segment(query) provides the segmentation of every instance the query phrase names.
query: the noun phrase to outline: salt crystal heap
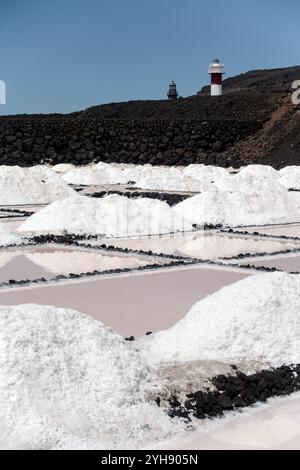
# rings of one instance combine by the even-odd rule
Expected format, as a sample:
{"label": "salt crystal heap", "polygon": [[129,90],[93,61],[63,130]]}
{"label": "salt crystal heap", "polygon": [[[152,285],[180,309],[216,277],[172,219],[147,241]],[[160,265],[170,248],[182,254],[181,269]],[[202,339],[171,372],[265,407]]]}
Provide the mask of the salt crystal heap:
{"label": "salt crystal heap", "polygon": [[184,215],[191,222],[198,225],[211,224],[229,226],[266,225],[270,224],[300,222],[300,198],[298,194],[289,193],[285,187],[278,180],[278,172],[271,167],[258,165],[250,165],[234,175],[227,174],[218,179],[211,185],[214,189],[179,203],[174,209],[179,216]]}
{"label": "salt crystal heap", "polygon": [[173,207],[179,217],[184,217],[192,223],[200,225],[209,224],[228,226],[266,225],[270,224],[291,223],[300,221],[300,199],[291,193],[286,192],[275,192],[251,191],[251,193],[243,192],[209,191],[187,199]]}
{"label": "salt crystal heap", "polygon": [[211,183],[224,176],[228,175],[228,170],[224,169],[225,168],[218,167],[211,165],[195,164],[191,164],[184,169],[183,172],[184,175],[190,177],[199,181],[205,184]]}
{"label": "salt crystal heap", "polygon": [[279,178],[278,182],[286,188],[289,189],[293,189],[299,191],[300,191],[300,167],[298,166],[288,166],[290,167],[286,167],[279,171]]}
{"label": "salt crystal heap", "polygon": [[269,363],[273,366],[288,365],[300,362],[300,275],[295,275],[276,272],[277,273],[255,275],[226,287],[195,304],[186,316],[173,327],[140,341],[144,355],[149,364],[174,363],[189,361],[197,361],[210,360],[236,364],[243,361],[256,361],[264,363]]}
{"label": "salt crystal heap", "polygon": [[51,204],[32,216],[17,229],[19,233],[51,233],[60,234],[64,232],[78,234],[95,234],[104,235],[109,237],[166,233],[177,231],[192,230],[192,225],[176,215],[166,202],[146,198],[132,199],[117,195],[112,195],[99,199],[95,199],[82,196],[78,196]]}
{"label": "salt crystal heap", "polygon": [[206,191],[210,189],[210,183],[201,182],[197,180],[187,176],[182,175],[173,177],[166,174],[167,175],[157,177],[149,176],[143,178],[137,182],[136,186],[142,189],[152,190],[157,191],[170,191],[197,192]]}
{"label": "salt crystal heap", "polygon": [[227,174],[218,179],[214,182],[214,186],[221,191],[225,191],[251,193],[256,191],[273,192],[286,192],[286,188],[281,185],[278,181],[279,176],[277,171],[271,167],[259,165],[251,165],[241,170],[239,173],[233,175]]}
{"label": "salt crystal heap", "polygon": [[[133,181],[137,183],[145,178],[155,179],[159,180],[162,178],[176,178],[181,176],[181,170],[174,167],[163,167],[147,165],[132,165],[110,164],[99,162],[98,164],[75,168],[63,175],[63,179],[70,184],[85,185],[107,185],[126,184]],[[139,183],[137,186],[141,187]]]}
{"label": "salt crystal heap", "polygon": [[161,409],[145,400],[145,392],[151,372],[145,365],[133,346],[109,328],[90,317],[72,310],[55,308],[48,306],[26,304],[10,307],[0,306],[0,449],[116,449],[136,448],[154,440],[170,436],[177,423],[166,416]]}
{"label": "salt crystal heap", "polygon": [[15,245],[21,244],[22,242],[21,238],[16,235],[8,230],[2,222],[0,225],[0,246]]}
{"label": "salt crystal heap", "polygon": [[51,170],[43,166],[38,166],[30,168],[23,168],[16,166],[12,167],[8,166],[0,166],[0,204],[9,205],[46,203],[65,198],[76,193],[63,181],[61,177]]}
{"label": "salt crystal heap", "polygon": [[63,174],[68,172],[76,168],[75,167],[73,164],[67,163],[59,163],[61,164],[54,165],[52,168],[52,170],[58,173],[62,173]]}
{"label": "salt crystal heap", "polygon": [[67,183],[75,185],[100,185],[121,184],[125,184],[128,182],[126,174],[124,173],[122,169],[116,166],[100,162],[99,164],[95,165],[91,165],[84,167],[79,167],[75,168],[68,172],[63,175],[63,178]]}

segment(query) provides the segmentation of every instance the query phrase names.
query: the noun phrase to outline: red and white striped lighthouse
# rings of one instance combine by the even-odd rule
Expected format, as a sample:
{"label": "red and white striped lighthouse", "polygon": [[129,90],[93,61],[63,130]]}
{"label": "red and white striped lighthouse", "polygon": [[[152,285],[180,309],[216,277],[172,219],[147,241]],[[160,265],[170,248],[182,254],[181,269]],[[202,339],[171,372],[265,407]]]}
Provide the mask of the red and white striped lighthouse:
{"label": "red and white striped lighthouse", "polygon": [[210,63],[209,65],[208,72],[211,76],[211,96],[221,96],[222,94],[222,77],[225,72],[224,64],[220,63],[219,59],[215,59],[214,62]]}

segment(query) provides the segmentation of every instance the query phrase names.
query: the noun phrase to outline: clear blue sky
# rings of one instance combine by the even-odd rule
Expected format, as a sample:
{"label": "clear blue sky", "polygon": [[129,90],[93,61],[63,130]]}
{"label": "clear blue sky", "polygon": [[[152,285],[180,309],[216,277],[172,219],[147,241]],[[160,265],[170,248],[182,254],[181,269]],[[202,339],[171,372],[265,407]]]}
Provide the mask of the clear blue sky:
{"label": "clear blue sky", "polygon": [[207,81],[207,65],[216,55],[225,62],[228,76],[233,75],[255,68],[270,68],[300,64],[300,32],[299,28],[300,0],[80,0],[0,0],[0,80],[5,80],[7,85],[7,105],[0,107],[0,114],[63,112],[70,112],[102,103],[135,99],[165,99],[169,80],[175,79],[180,95],[188,96],[198,91]]}

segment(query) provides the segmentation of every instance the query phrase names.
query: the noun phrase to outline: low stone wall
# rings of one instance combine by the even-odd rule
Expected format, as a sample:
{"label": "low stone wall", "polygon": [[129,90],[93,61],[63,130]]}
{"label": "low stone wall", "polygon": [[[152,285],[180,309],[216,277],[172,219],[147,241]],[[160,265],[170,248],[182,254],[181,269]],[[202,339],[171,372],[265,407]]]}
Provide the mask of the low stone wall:
{"label": "low stone wall", "polygon": [[242,139],[257,132],[262,126],[262,120],[244,121],[237,120],[215,121],[133,120],[135,121],[115,119],[89,120],[70,118],[54,118],[48,119],[36,117],[30,120],[5,117],[0,119],[0,164],[25,166],[43,163],[55,164],[64,162],[79,165],[100,161],[141,164],[150,163],[154,165],[187,165],[191,163],[217,164],[223,166],[240,166],[240,161],[232,161],[229,154],[224,153]]}

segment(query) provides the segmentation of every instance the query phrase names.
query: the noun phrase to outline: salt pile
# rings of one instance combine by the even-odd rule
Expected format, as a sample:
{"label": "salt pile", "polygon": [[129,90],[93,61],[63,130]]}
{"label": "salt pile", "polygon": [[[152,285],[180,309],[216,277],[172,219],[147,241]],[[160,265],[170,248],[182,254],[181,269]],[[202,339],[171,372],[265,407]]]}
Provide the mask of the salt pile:
{"label": "salt pile", "polygon": [[285,192],[287,189],[278,182],[278,172],[270,167],[263,167],[263,170],[259,165],[254,167],[254,165],[245,168],[235,175],[228,174],[216,180],[214,186],[220,190],[225,191],[239,191],[248,193],[258,191],[268,191]]}
{"label": "salt pile", "polygon": [[288,189],[292,189],[300,191],[300,167],[296,166],[292,166],[284,168],[283,169],[279,171],[279,183]]}
{"label": "salt pile", "polygon": [[240,174],[245,175],[251,175],[255,176],[260,175],[261,177],[265,177],[267,179],[271,179],[278,178],[278,171],[273,168],[273,167],[266,165],[261,165],[257,164],[255,165],[249,165],[243,168],[239,171]]}
{"label": "salt pile", "polygon": [[21,238],[14,234],[9,231],[4,225],[5,224],[0,223],[0,246],[5,246],[10,245],[21,244],[22,242]]}
{"label": "salt pile", "polygon": [[63,181],[61,177],[51,170],[44,166],[38,166],[30,168],[23,168],[16,166],[12,167],[8,166],[0,166],[0,204],[7,205],[25,204],[46,203],[65,198],[74,194],[74,191]]}
{"label": "salt pile", "polygon": [[113,165],[111,165],[100,162],[99,164],[82,167],[75,168],[68,172],[63,175],[63,179],[69,184],[78,185],[97,185],[120,184],[125,184],[128,182],[127,177],[123,170]]}
{"label": "salt pile", "polygon": [[108,164],[100,161],[98,164],[90,165],[83,167],[74,167],[69,171],[64,173],[63,178],[68,184],[81,185],[99,185],[122,184],[126,184],[129,182],[139,182],[145,178],[156,179],[160,180],[164,178],[172,179],[180,178],[182,173],[181,169],[177,167],[168,167],[152,166],[148,164],[144,165],[134,165]]}
{"label": "salt pile", "polygon": [[187,361],[208,360],[219,361],[234,364],[244,361],[256,361],[269,363],[273,366],[288,365],[300,362],[300,275],[277,273],[255,275],[226,287],[195,304],[186,316],[173,327],[142,340],[141,344],[146,360],[151,364],[168,363],[175,363]]}
{"label": "salt pile", "polygon": [[148,199],[131,199],[117,195],[112,195],[99,199],[95,199],[77,195],[77,196],[53,203],[32,216],[18,228],[18,232],[47,233],[54,233],[97,234],[114,237],[144,234],[156,234],[177,231],[192,230],[192,225],[184,220],[184,218],[176,216],[172,208],[166,203],[158,200]]}
{"label": "salt pile", "polygon": [[145,402],[144,391],[149,378],[149,371],[132,345],[101,323],[76,311],[45,306],[27,304],[10,307],[0,306],[0,313],[0,417],[1,421],[0,434],[0,449],[89,449],[134,448],[150,440],[169,435],[176,424],[167,417],[156,405]]}
{"label": "salt pile", "polygon": [[228,174],[228,170],[224,169],[225,168],[218,167],[211,165],[195,164],[191,164],[184,169],[183,172],[184,175],[200,181],[204,183],[210,183],[215,181],[219,178]]}
{"label": "salt pile", "polygon": [[66,163],[59,163],[61,164],[54,165],[52,168],[52,170],[58,173],[65,173],[70,171],[74,169],[76,167],[72,164]]}
{"label": "salt pile", "polygon": [[258,191],[253,189],[251,192],[243,191],[236,192],[224,191],[219,190],[206,192],[192,197],[174,206],[174,210],[180,217],[184,217],[192,223],[200,225],[209,224],[229,226],[265,225],[270,224],[300,222],[300,202],[299,195],[295,193],[290,193],[285,190],[275,191]]}
{"label": "salt pile", "polygon": [[170,177],[167,172],[166,175],[154,176],[150,176],[143,178],[137,182],[136,186],[142,189],[164,191],[178,191],[197,192],[206,191],[210,189],[210,184],[205,182],[201,182],[197,180],[187,176],[181,175],[178,177]]}

